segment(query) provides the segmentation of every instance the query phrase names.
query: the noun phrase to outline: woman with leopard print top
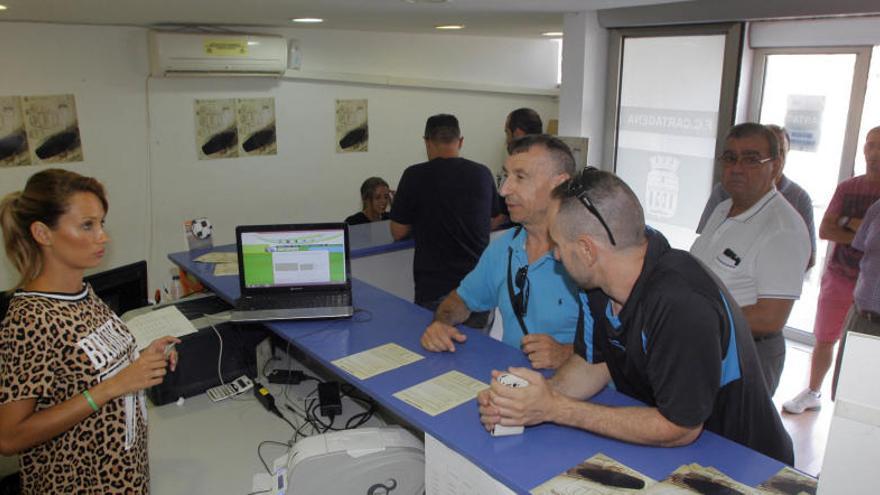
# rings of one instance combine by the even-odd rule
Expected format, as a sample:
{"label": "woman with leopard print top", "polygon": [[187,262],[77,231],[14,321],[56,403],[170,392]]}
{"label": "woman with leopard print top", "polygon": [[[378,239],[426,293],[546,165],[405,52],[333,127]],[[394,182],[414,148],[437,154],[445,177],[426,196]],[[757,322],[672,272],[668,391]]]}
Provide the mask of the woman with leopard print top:
{"label": "woman with leopard print top", "polygon": [[24,494],[72,493],[103,494],[149,492],[146,416],[143,389],[161,383],[168,367],[176,369],[177,353],[165,353],[166,347],[179,341],[172,337],[159,338],[139,353],[126,326],[83,282],[84,270],[100,264],[108,237],[103,225],[108,205],[103,187],[97,180],[61,169],[48,169],[31,176],[22,192],[11,193],[0,204],[0,220],[6,253],[21,275],[0,328],[0,454],[20,454],[22,485]]}

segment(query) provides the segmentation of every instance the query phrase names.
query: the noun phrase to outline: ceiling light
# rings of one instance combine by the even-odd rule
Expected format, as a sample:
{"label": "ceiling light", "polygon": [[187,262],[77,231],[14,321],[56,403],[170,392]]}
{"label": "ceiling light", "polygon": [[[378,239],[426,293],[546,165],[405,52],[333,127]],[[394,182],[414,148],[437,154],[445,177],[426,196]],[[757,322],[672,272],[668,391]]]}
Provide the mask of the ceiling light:
{"label": "ceiling light", "polygon": [[312,18],[304,17],[302,18],[293,18],[292,17],[291,22],[300,23],[307,23],[309,24],[320,23],[324,22],[322,18]]}
{"label": "ceiling light", "polygon": [[435,26],[434,25],[435,29],[442,30],[459,30],[464,29],[465,25],[452,24],[448,24],[450,25],[439,25]]}
{"label": "ceiling light", "polygon": [[0,5],[0,11],[8,10],[6,9],[8,8],[4,5]]}
{"label": "ceiling light", "polygon": [[561,37],[565,34],[562,32],[544,32],[540,34],[543,36],[550,37]]}

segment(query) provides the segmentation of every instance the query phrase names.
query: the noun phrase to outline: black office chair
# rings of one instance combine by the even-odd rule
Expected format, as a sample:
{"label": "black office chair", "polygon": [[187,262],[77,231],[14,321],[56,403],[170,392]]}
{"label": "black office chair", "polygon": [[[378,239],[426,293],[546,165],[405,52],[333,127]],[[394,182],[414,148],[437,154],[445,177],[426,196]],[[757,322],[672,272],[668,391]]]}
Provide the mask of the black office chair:
{"label": "black office chair", "polygon": [[[0,479],[0,495],[19,495],[21,492],[21,480],[19,472],[15,472]],[[0,292],[0,323],[5,318],[11,297],[11,292],[4,290]]]}
{"label": "black office chair", "polygon": [[20,495],[22,491],[20,472],[16,472],[2,478],[0,481],[0,495]]}
{"label": "black office chair", "polygon": [[139,261],[134,263],[84,277],[84,281],[90,284],[98,297],[102,299],[113,311],[120,315],[130,310],[148,305],[147,270],[147,261]]}
{"label": "black office chair", "polygon": [[4,319],[8,308],[11,297],[11,292],[4,291],[0,291],[0,323]]}

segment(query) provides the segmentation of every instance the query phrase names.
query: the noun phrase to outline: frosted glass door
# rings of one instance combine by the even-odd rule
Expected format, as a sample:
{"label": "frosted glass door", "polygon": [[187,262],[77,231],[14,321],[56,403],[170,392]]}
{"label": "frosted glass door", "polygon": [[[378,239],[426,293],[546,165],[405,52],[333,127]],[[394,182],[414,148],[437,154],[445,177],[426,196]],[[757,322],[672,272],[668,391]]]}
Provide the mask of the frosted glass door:
{"label": "frosted glass door", "polygon": [[720,34],[627,38],[623,39],[623,49],[615,172],[629,184],[642,202],[648,224],[664,233],[674,247],[688,249],[696,236],[695,230],[703,207],[711,191],[713,175],[726,36]]}
{"label": "frosted glass door", "polygon": [[[861,142],[857,145],[859,151],[851,150],[847,154],[848,134],[858,134],[858,127],[850,117],[854,109],[861,106],[863,94],[853,94],[854,80],[866,76],[859,73],[860,51],[827,49],[821,52],[811,52],[806,48],[787,53],[785,49],[777,51],[769,49],[757,52],[756,69],[763,72],[757,94],[761,96],[757,118],[761,123],[783,125],[791,136],[791,149],[786,160],[784,174],[807,191],[813,200],[814,226],[818,236],[818,229],[839,180],[852,175],[853,159],[861,156]],[[812,334],[822,271],[829,243],[817,238],[816,266],[807,273],[800,299],[795,304],[787,323],[789,328]],[[856,143],[851,137],[849,147]]]}

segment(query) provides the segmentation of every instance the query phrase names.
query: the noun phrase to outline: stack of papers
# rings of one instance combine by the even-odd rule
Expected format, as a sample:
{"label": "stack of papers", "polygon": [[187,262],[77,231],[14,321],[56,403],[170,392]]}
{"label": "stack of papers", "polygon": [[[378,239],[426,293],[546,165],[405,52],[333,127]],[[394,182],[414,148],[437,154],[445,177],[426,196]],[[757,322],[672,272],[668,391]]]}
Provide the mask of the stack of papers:
{"label": "stack of papers", "polygon": [[200,256],[194,260],[195,262],[206,263],[237,263],[237,253],[233,252],[211,252]]}
{"label": "stack of papers", "polygon": [[777,495],[816,495],[818,487],[818,480],[814,478],[801,473],[789,467],[785,467],[770,478],[759,485],[758,490],[758,494]]}
{"label": "stack of papers", "polygon": [[739,483],[713,467],[705,467],[695,463],[680,467],[664,480],[650,488],[645,493],[653,495],[683,495],[706,494],[742,495],[756,495],[760,493],[757,489]]}
{"label": "stack of papers", "polygon": [[200,256],[194,260],[195,262],[206,263],[211,263],[215,264],[213,275],[215,276],[222,276],[237,275],[238,271],[237,252],[223,252],[215,251]]}
{"label": "stack of papers", "polygon": [[645,493],[656,481],[626,466],[603,454],[599,453],[561,474],[542,484],[530,491],[531,495],[607,495],[637,493]]}

